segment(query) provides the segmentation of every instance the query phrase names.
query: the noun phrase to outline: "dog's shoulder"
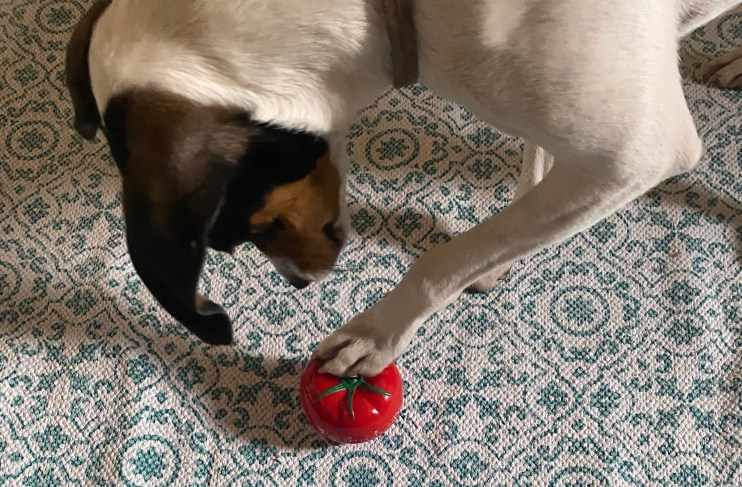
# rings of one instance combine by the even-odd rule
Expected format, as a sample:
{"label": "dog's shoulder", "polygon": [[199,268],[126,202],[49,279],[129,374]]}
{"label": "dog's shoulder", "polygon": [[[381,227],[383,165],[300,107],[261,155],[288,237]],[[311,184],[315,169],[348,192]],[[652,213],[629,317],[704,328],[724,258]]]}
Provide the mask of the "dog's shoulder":
{"label": "dog's shoulder", "polygon": [[111,98],[121,93],[144,87],[171,92],[200,103],[239,107],[250,111],[254,118],[291,128],[319,133],[327,133],[346,123],[361,107],[371,102],[389,84],[385,53],[376,53],[376,37],[383,35],[379,22],[362,1],[324,0],[321,4],[299,0],[272,2],[269,9],[264,2],[252,0],[169,1],[118,0],[110,5],[98,20],[90,40],[89,59],[92,89],[101,114]]}

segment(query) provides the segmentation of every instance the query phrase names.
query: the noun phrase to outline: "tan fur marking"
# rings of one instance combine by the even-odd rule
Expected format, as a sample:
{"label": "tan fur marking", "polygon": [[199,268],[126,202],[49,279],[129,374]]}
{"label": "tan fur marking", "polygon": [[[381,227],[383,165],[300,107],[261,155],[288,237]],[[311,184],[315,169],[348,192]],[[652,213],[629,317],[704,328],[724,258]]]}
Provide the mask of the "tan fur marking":
{"label": "tan fur marking", "polygon": [[277,187],[267,195],[264,207],[254,213],[250,220],[251,226],[256,227],[269,225],[277,218],[284,224],[284,230],[274,237],[269,239],[256,238],[255,243],[258,248],[269,256],[290,259],[302,272],[325,271],[332,267],[339,253],[340,249],[324,234],[323,229],[326,224],[336,221],[339,214],[339,200],[340,178],[338,172],[331,163],[327,154],[317,164],[316,168],[305,178],[295,182]]}

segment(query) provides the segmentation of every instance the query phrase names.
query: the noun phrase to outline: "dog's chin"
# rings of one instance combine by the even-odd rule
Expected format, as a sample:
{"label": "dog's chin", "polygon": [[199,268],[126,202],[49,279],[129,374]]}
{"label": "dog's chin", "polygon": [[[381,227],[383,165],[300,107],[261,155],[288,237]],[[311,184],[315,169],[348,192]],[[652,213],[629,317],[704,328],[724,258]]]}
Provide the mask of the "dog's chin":
{"label": "dog's chin", "polygon": [[306,288],[312,283],[321,281],[327,278],[331,273],[331,271],[316,271],[318,272],[306,273],[289,273],[279,272],[293,287],[300,290]]}
{"label": "dog's chin", "polygon": [[294,262],[286,258],[274,257],[269,257],[269,259],[279,274],[286,279],[287,282],[297,289],[303,289],[307,287],[312,283],[321,281],[329,277],[332,273],[332,269],[302,270],[298,268]]}
{"label": "dog's chin", "polygon": [[299,290],[303,289],[307,287],[312,283],[321,281],[325,279],[329,276],[331,272],[327,271],[328,272],[319,273],[308,275],[305,274],[300,276],[298,275],[288,274],[290,275],[282,274],[282,275],[288,282],[293,287]]}

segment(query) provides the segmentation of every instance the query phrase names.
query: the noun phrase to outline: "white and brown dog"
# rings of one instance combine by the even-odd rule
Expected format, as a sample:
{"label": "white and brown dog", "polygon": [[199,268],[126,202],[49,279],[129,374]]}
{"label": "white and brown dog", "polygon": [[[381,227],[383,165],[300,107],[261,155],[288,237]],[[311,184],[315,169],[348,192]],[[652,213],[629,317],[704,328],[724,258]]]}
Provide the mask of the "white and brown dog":
{"label": "white and brown dog", "polygon": [[[519,258],[585,230],[665,179],[696,166],[703,150],[684,98],[677,61],[678,38],[737,4],[739,0],[622,0],[616,3],[578,0],[307,0],[101,0],[84,16],[68,48],[68,82],[75,108],[75,128],[88,139],[102,127],[122,176],[128,247],[136,270],[164,308],[202,339],[214,344],[232,341],[231,323],[223,308],[196,293],[206,247],[227,251],[248,240],[254,243],[296,287],[301,287],[330,273],[343,243],[346,225],[344,185],[347,166],[345,132],[357,113],[392,85],[420,81],[441,95],[467,106],[484,121],[527,141],[514,204],[502,212],[423,256],[391,293],[323,341],[314,355],[325,360],[324,370],[339,375],[376,374],[405,350],[420,323],[467,288],[486,290]],[[734,52],[711,66],[713,79],[726,87],[742,87],[742,52]]]}

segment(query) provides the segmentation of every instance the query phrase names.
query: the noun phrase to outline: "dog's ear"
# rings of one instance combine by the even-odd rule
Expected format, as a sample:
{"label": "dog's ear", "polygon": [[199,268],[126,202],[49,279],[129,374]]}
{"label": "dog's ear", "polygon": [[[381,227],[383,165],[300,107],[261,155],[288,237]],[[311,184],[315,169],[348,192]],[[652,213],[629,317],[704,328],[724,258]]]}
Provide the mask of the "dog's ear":
{"label": "dog's ear", "polygon": [[91,38],[95,24],[98,19],[110,4],[112,0],[98,0],[85,14],[81,19],[75,29],[67,48],[66,57],[66,83],[72,99],[74,111],[74,128],[84,138],[89,140],[94,138],[100,125],[101,120],[92,90],[89,69],[88,57]]}
{"label": "dog's ear", "polygon": [[167,311],[202,340],[212,344],[228,344],[232,342],[231,322],[224,309],[196,292],[207,246],[206,236],[218,213],[227,187],[236,172],[250,136],[250,125],[246,119],[226,109],[201,107],[179,98],[151,92],[140,92],[115,97],[110,101],[105,113],[106,133],[114,158],[123,176],[124,212],[127,230],[127,243],[131,259],[144,284]]}

